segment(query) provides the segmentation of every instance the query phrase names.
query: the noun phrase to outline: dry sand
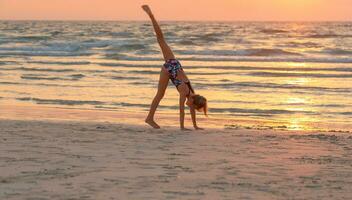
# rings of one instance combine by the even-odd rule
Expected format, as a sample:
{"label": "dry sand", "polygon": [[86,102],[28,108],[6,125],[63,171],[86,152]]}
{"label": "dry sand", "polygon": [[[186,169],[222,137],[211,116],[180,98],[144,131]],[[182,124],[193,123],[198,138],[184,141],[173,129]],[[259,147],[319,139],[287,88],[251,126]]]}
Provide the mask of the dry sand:
{"label": "dry sand", "polygon": [[142,125],[135,126],[102,122],[90,122],[11,120],[2,119],[0,125],[0,199],[151,199],[295,199],[352,199],[352,136],[345,134],[331,134],[267,131],[233,129],[235,130],[211,129],[203,131],[183,132],[171,127],[159,130],[154,130]]}

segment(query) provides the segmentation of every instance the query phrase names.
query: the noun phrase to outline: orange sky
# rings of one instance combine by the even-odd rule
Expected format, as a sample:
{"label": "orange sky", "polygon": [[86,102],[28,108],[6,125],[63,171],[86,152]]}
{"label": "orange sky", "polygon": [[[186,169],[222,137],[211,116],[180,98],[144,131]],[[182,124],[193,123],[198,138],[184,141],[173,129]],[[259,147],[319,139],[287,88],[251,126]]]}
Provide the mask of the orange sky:
{"label": "orange sky", "polygon": [[260,20],[299,21],[352,21],[352,0],[0,0],[0,19],[11,19],[15,20],[22,19],[28,20],[32,19],[47,20],[148,20],[142,11],[139,6],[144,3],[148,3],[154,11],[158,19],[163,20],[228,20],[232,21],[245,20],[249,20],[262,21]]}

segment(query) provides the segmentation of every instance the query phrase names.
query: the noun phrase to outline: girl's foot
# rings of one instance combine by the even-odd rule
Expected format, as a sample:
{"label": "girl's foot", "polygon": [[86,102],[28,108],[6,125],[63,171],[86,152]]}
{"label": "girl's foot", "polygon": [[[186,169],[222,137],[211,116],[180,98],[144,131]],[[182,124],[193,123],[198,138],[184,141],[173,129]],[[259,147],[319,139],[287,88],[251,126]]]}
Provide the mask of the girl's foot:
{"label": "girl's foot", "polygon": [[160,126],[153,120],[146,119],[145,122],[151,126],[152,127],[156,129],[160,129]]}

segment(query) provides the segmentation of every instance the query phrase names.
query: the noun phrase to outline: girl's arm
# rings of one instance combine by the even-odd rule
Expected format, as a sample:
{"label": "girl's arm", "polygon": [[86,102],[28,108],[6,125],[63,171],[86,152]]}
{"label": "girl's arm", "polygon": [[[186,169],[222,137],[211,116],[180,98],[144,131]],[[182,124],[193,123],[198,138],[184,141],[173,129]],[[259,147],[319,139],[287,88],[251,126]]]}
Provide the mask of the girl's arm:
{"label": "girl's arm", "polygon": [[197,130],[203,130],[203,129],[197,126],[196,117],[196,112],[193,106],[190,106],[190,111],[193,124],[194,128]]}
{"label": "girl's arm", "polygon": [[143,5],[142,7],[144,11],[148,14],[152,22],[157,38],[157,40],[162,51],[165,61],[169,60],[170,59],[175,59],[175,57],[172,51],[165,40],[161,29],[154,16],[151,10],[148,5]]}
{"label": "girl's arm", "polygon": [[184,126],[184,122],[185,110],[185,106],[186,96],[184,95],[180,95],[179,103],[180,111],[180,129],[183,130],[188,130],[190,129],[186,129]]}

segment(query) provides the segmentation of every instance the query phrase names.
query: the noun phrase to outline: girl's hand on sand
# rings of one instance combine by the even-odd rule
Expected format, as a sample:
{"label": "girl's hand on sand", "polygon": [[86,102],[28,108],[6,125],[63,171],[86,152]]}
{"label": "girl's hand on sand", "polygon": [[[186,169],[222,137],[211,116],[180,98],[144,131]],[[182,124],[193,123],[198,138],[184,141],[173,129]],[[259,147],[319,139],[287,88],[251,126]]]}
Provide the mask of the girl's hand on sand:
{"label": "girl's hand on sand", "polygon": [[183,131],[191,131],[191,129],[183,128],[180,129]]}
{"label": "girl's hand on sand", "polygon": [[151,13],[152,15],[152,12],[149,6],[147,5],[143,5],[142,8],[146,13],[150,15]]}

